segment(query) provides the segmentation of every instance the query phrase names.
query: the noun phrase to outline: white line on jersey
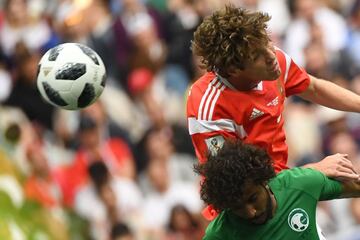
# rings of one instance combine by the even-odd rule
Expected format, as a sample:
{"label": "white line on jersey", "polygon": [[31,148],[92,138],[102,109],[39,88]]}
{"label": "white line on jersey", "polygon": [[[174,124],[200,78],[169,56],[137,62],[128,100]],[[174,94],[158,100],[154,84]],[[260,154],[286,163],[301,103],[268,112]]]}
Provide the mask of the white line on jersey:
{"label": "white line on jersey", "polygon": [[191,118],[188,118],[188,126],[189,134],[192,135],[200,133],[209,133],[219,131],[233,132],[237,134],[241,139],[246,138],[247,134],[243,126],[244,125],[239,125],[231,119],[206,120],[199,120],[193,117],[189,117]]}
{"label": "white line on jersey", "polygon": [[292,61],[291,57],[282,50],[280,48],[276,47],[275,46],[276,50],[277,50],[281,52],[285,57],[286,68],[285,70],[284,79],[284,83],[288,82],[287,81],[288,76],[290,68],[291,62]]}
{"label": "white line on jersey", "polygon": [[214,78],[209,84],[207,89],[201,100],[198,112],[198,119],[201,120],[211,120],[213,115],[214,109],[216,102],[219,97],[221,92],[225,89],[225,85],[217,78]]}
{"label": "white line on jersey", "polygon": [[211,105],[210,112],[209,111],[209,116],[208,120],[212,120],[212,116],[214,111],[214,108],[218,98],[219,98],[220,94],[225,88],[226,87],[225,85],[223,86],[218,90],[217,91],[217,92]]}
{"label": "white line on jersey", "polygon": [[201,120],[202,112],[203,105],[206,99],[208,94],[211,89],[212,85],[217,81],[217,78],[214,78],[209,84],[207,89],[206,89],[205,93],[202,97],[199,107],[198,112],[198,119]]}
{"label": "white line on jersey", "polygon": [[277,95],[277,97],[272,100],[272,101],[267,104],[267,106],[277,106],[279,102],[279,98]]}

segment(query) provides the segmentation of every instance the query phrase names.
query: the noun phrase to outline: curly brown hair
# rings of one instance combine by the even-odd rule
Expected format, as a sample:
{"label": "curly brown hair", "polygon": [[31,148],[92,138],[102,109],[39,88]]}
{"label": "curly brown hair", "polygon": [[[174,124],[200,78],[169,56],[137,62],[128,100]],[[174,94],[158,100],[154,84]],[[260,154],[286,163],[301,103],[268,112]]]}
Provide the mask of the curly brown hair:
{"label": "curly brown hair", "polygon": [[271,18],[268,14],[260,12],[251,12],[242,8],[237,8],[232,5],[228,5],[221,9],[216,11],[211,15],[205,18],[195,32],[191,47],[195,55],[201,57],[202,67],[207,69],[207,71],[216,71],[224,77],[228,77],[229,68],[235,68],[243,70],[247,62],[255,60],[258,54],[258,50],[268,45],[270,40],[267,31],[267,23]]}
{"label": "curly brown hair", "polygon": [[273,162],[265,150],[253,145],[243,143],[241,140],[226,140],[223,147],[218,152],[216,155],[209,155],[208,159],[205,163],[201,163],[194,165],[194,171],[198,174],[202,175],[204,178],[201,184],[200,196],[204,202],[213,206],[215,210],[219,212],[226,209],[237,209],[239,202],[239,200],[243,194],[244,183],[262,184],[269,181],[271,178],[275,177],[275,172],[273,166]]}

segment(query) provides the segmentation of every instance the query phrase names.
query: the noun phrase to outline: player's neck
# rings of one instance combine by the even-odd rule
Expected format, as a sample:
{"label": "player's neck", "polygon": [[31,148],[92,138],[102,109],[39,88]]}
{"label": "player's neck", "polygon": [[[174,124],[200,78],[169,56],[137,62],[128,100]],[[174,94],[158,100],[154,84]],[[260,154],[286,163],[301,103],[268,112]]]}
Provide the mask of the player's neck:
{"label": "player's neck", "polygon": [[237,90],[242,91],[249,91],[253,89],[258,85],[260,81],[259,81],[245,77],[244,76],[240,77],[236,76],[237,77],[231,76],[230,75],[227,79]]}

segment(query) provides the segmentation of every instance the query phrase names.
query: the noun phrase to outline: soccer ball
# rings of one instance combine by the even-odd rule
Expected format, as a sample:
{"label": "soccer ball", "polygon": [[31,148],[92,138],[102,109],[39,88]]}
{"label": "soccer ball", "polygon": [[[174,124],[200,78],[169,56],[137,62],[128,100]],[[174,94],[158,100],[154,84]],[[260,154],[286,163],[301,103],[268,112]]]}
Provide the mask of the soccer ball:
{"label": "soccer ball", "polygon": [[69,110],[75,110],[86,107],[94,102],[101,94],[105,86],[106,72],[103,62],[96,52],[84,45],[77,43],[65,43],[56,46],[45,53],[42,57],[39,63],[37,77],[37,86],[43,98],[52,105]]}

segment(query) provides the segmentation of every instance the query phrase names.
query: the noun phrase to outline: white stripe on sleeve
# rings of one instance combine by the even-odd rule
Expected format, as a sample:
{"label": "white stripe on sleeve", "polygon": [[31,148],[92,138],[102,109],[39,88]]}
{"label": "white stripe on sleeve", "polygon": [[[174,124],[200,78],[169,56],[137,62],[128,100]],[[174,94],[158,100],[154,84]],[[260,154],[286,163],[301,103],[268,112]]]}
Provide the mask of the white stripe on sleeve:
{"label": "white stripe on sleeve", "polygon": [[197,120],[196,118],[192,117],[188,119],[188,124],[189,134],[191,135],[199,133],[208,133],[216,131],[222,131],[233,132],[237,134],[240,138],[244,138],[247,135],[242,125],[237,125],[233,120],[229,119],[222,119],[210,121],[202,120]]}

